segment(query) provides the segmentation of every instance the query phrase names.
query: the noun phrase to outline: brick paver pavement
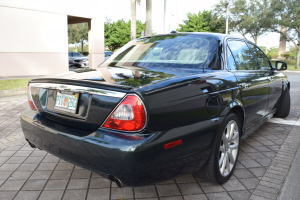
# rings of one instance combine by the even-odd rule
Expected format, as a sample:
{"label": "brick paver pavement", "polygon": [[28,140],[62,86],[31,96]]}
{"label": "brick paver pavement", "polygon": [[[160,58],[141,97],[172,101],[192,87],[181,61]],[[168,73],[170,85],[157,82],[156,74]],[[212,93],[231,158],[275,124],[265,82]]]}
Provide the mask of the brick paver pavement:
{"label": "brick paver pavement", "polygon": [[228,182],[222,185],[217,185],[203,181],[192,174],[162,183],[145,187],[129,188],[118,188],[116,184],[102,178],[97,174],[69,163],[43,151],[37,149],[33,149],[25,142],[20,125],[19,119],[21,112],[28,107],[26,94],[21,96],[16,96],[0,98],[0,199],[73,199],[89,199],[146,199],[150,200],[159,199],[166,199],[173,200],[186,199],[190,200],[195,199],[276,199],[280,194],[282,187],[300,143],[299,124],[300,126],[300,110],[293,108],[288,118],[284,119],[272,119],[247,138],[241,144],[241,149],[238,161],[234,175]]}

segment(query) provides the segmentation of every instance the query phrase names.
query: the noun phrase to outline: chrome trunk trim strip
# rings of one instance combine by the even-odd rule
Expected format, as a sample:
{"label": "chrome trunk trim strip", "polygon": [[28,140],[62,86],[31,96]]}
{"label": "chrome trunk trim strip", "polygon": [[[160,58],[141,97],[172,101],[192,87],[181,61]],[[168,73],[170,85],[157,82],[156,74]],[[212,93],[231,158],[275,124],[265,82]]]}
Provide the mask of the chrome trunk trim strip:
{"label": "chrome trunk trim strip", "polygon": [[35,87],[49,89],[64,91],[78,92],[79,93],[92,94],[106,96],[119,98],[123,98],[126,94],[126,93],[108,90],[96,88],[80,86],[72,85],[61,84],[49,83],[30,83],[31,88],[32,87]]}

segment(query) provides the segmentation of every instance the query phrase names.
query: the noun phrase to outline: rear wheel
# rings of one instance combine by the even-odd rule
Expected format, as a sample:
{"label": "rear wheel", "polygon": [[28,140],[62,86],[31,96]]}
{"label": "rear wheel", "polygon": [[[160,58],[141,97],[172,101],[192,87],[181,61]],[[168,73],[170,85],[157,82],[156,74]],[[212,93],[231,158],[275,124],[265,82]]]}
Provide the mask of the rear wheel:
{"label": "rear wheel", "polygon": [[235,115],[231,113],[226,117],[217,134],[210,157],[208,161],[204,166],[198,173],[198,175],[208,181],[221,184],[225,183],[231,176],[233,172],[236,165],[239,149],[241,128],[240,123],[238,119]]}
{"label": "rear wheel", "polygon": [[282,94],[280,104],[277,110],[274,115],[274,117],[280,118],[284,118],[288,116],[290,111],[290,93],[288,88],[286,88]]}

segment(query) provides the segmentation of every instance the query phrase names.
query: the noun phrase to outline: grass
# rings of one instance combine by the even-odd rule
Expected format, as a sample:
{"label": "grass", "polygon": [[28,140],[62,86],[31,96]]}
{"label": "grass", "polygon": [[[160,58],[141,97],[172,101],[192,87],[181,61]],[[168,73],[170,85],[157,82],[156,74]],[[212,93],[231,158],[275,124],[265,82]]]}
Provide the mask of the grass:
{"label": "grass", "polygon": [[13,89],[26,88],[28,84],[28,81],[32,79],[10,79],[8,80],[0,80],[0,90],[8,90]]}

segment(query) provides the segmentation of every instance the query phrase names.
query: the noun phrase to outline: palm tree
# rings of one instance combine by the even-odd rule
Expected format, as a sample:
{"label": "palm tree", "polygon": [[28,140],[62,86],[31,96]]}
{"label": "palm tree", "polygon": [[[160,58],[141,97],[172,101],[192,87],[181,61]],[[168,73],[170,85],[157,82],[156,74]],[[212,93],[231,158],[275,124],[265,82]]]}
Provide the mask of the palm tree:
{"label": "palm tree", "polygon": [[137,39],[136,38],[136,0],[130,0],[131,6],[131,40]]}
{"label": "palm tree", "polygon": [[281,26],[280,35],[279,48],[278,55],[278,59],[283,59],[285,58],[281,55],[284,54],[286,51],[286,42],[287,38],[286,40],[287,27],[283,26]]}
{"label": "palm tree", "polygon": [[[152,0],[146,0],[146,26],[145,35],[152,35]],[[131,6],[131,40],[137,39],[136,38],[136,2],[140,3],[141,0],[130,0]]]}
{"label": "palm tree", "polygon": [[146,28],[145,35],[152,35],[152,0],[146,0]]}

